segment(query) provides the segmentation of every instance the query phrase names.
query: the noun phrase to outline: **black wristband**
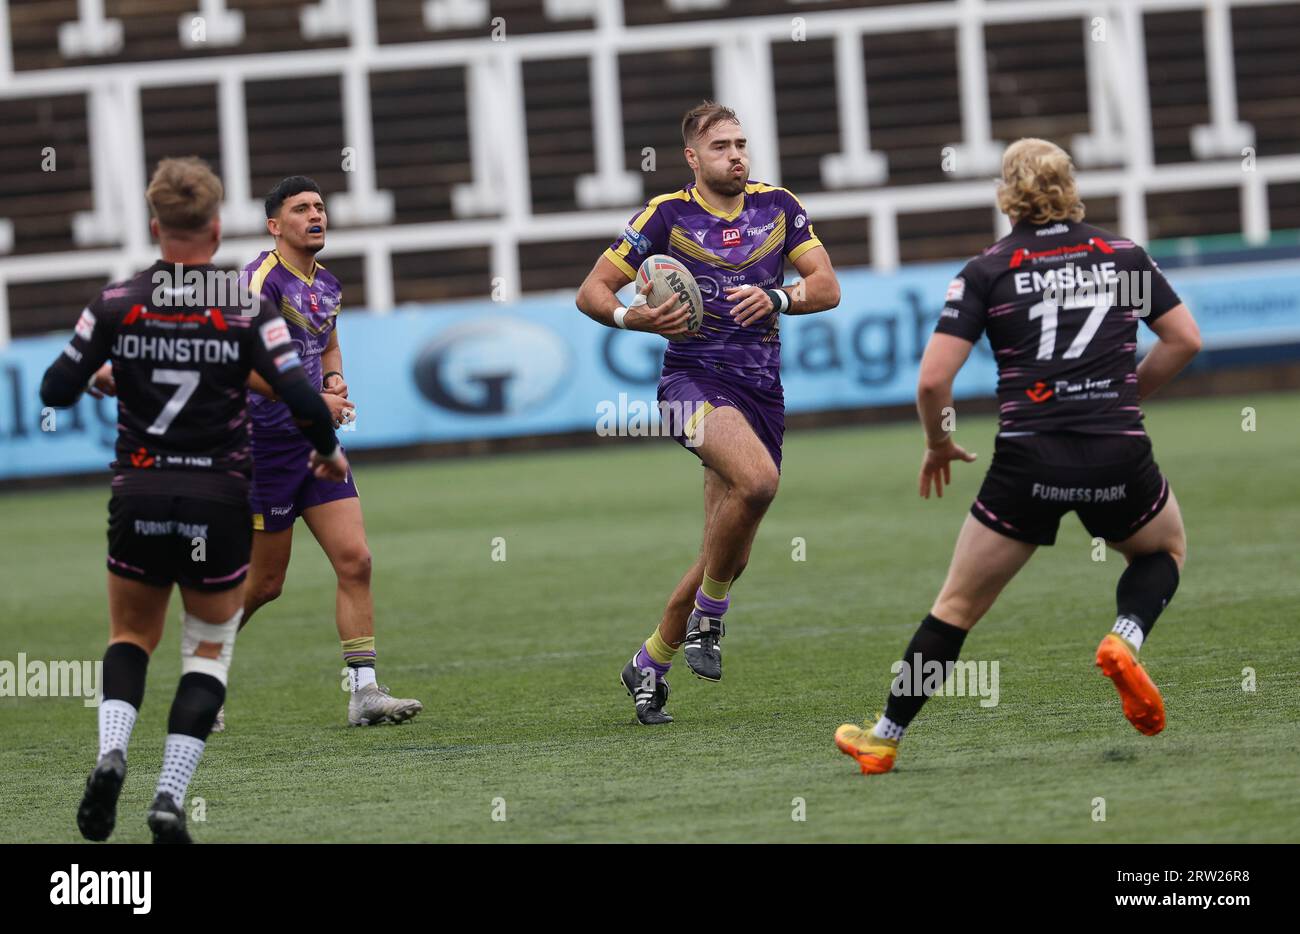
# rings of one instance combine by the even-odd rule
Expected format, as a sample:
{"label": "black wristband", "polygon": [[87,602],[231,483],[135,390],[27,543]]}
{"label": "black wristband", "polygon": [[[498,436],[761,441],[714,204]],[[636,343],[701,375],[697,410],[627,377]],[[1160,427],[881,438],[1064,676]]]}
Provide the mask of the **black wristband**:
{"label": "black wristband", "polygon": [[322,375],[322,387],[326,384],[331,376],[337,376],[341,379],[343,379],[343,374],[338,371],[328,371]]}
{"label": "black wristband", "polygon": [[777,313],[785,313],[790,308],[792,303],[789,293],[781,289],[766,289],[765,292],[773,303],[774,309]]}

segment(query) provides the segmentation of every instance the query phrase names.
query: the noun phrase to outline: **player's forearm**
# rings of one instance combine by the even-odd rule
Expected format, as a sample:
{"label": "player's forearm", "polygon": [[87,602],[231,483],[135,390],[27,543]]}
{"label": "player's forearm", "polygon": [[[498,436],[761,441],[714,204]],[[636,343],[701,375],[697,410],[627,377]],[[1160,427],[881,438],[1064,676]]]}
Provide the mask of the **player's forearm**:
{"label": "player's forearm", "polygon": [[576,304],[579,310],[593,320],[608,327],[617,327],[614,318],[614,311],[622,305],[615,293],[602,283],[596,282],[585,282],[576,296]]}
{"label": "player's forearm", "polygon": [[322,373],[336,373],[341,376],[343,369],[341,348],[335,341],[321,353]]}
{"label": "player's forearm", "polygon": [[76,365],[62,355],[48,368],[43,377],[40,389],[40,397],[43,405],[59,408],[74,405],[86,387],[88,377],[83,375]]}
{"label": "player's forearm", "polygon": [[1195,356],[1200,346],[1170,341],[1160,339],[1137,367],[1139,399],[1145,399],[1172,380]]}
{"label": "player's forearm", "polygon": [[949,436],[950,432],[945,426],[946,417],[953,409],[952,385],[950,381],[946,383],[930,383],[924,381],[918,385],[917,398],[917,412],[926,435],[927,444],[932,446],[941,442]]}
{"label": "player's forearm", "polygon": [[840,288],[836,277],[831,271],[819,271],[784,289],[791,297],[790,307],[783,313],[792,315],[807,314],[828,310],[838,306],[840,299]]}

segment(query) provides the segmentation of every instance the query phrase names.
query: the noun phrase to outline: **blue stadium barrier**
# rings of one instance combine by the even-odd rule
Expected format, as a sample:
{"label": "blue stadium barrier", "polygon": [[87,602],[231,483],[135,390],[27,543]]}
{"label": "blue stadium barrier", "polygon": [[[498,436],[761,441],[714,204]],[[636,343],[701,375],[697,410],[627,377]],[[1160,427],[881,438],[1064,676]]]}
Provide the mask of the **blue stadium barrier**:
{"label": "blue stadium barrier", "polygon": [[[601,328],[578,312],[568,294],[533,298],[508,305],[482,302],[399,310],[387,315],[346,312],[340,324],[345,370],[359,418],[341,437],[349,448],[359,449],[434,442],[597,430],[601,421],[654,422],[655,388],[664,345],[659,337]],[[913,266],[885,276],[866,269],[841,270],[842,301],[834,312],[782,319],[783,374],[788,412],[806,412],[898,404],[912,401],[920,356],[940,311],[945,289],[961,264]],[[43,414],[38,395],[40,376],[68,339],[66,334],[16,340],[0,354],[0,479],[103,470],[112,458],[116,402],[86,398],[69,410]],[[1170,270],[1170,280],[1199,320],[1207,349],[1234,352],[1206,356],[1232,365],[1294,357],[1300,349],[1300,265],[1293,260]],[[986,342],[980,342],[956,382],[956,398],[991,396],[995,385],[995,368]],[[69,327],[79,310],[68,309]],[[1143,327],[1143,347],[1152,337]]]}

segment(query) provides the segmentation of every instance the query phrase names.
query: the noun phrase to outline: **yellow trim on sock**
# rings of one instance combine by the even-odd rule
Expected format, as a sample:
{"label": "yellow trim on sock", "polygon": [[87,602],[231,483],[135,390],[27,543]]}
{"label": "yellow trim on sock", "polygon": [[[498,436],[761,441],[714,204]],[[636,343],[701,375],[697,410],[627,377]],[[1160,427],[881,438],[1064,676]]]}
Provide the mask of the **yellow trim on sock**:
{"label": "yellow trim on sock", "polygon": [[347,640],[340,640],[342,648],[345,653],[355,651],[375,651],[375,636],[370,635]]}
{"label": "yellow trim on sock", "polygon": [[716,600],[722,600],[726,599],[732,580],[722,581],[717,581],[705,573],[703,576],[703,580],[700,588],[707,597]]}
{"label": "yellow trim on sock", "polygon": [[657,627],[645,643],[647,654],[656,662],[660,664],[670,664],[674,656],[679,650],[681,646],[672,646],[661,637]]}

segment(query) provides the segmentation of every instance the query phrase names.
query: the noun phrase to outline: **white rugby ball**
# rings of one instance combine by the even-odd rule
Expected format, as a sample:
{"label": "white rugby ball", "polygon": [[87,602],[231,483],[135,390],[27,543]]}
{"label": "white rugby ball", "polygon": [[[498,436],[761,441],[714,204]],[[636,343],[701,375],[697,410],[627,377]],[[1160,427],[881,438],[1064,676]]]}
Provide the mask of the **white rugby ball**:
{"label": "white rugby ball", "polygon": [[645,299],[650,306],[661,305],[675,295],[679,298],[679,308],[684,308],[688,314],[687,329],[692,333],[697,332],[702,324],[704,307],[699,286],[690,271],[680,261],[665,255],[657,254],[649,257],[640,265],[637,275],[637,285],[638,293],[648,282],[652,285]]}

